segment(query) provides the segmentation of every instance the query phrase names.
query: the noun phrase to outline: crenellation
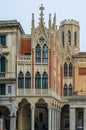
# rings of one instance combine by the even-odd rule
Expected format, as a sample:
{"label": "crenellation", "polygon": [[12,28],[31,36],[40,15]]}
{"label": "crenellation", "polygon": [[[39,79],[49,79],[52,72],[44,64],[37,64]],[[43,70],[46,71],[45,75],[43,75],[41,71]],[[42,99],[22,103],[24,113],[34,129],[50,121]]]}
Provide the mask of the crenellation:
{"label": "crenellation", "polygon": [[66,25],[70,24],[68,25],[73,25],[71,24],[78,26],[79,26],[79,22],[77,20],[71,19],[64,19],[64,20],[60,22],[60,26]]}

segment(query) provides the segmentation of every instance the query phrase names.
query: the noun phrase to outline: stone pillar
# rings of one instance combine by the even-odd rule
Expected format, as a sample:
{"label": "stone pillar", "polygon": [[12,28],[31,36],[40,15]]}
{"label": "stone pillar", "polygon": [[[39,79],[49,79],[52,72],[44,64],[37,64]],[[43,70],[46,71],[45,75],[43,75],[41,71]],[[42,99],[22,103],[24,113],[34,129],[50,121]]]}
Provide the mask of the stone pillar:
{"label": "stone pillar", "polygon": [[18,119],[18,130],[21,130],[22,128],[22,109],[21,107],[18,111],[18,116],[19,114]]}
{"label": "stone pillar", "polygon": [[61,110],[59,108],[58,113],[58,130],[60,130],[60,126],[61,114]]}
{"label": "stone pillar", "polygon": [[34,125],[35,127],[34,121],[35,111],[35,107],[32,107],[31,105],[31,130],[34,130]]}
{"label": "stone pillar", "polygon": [[56,116],[57,112],[55,110],[55,130],[57,130],[57,114]]}
{"label": "stone pillar", "polygon": [[52,125],[50,126],[52,126],[52,130],[54,130],[54,110],[52,110],[52,123],[51,121]]}
{"label": "stone pillar", "polygon": [[59,120],[58,115],[59,117],[58,111],[56,111],[56,130],[60,129],[59,128],[59,126],[58,123],[59,125]]}
{"label": "stone pillar", "polygon": [[51,108],[48,108],[48,130],[51,130]]}
{"label": "stone pillar", "polygon": [[84,122],[83,127],[84,125],[84,130],[86,130],[86,108],[84,108]]}
{"label": "stone pillar", "polygon": [[70,108],[70,130],[75,130],[75,123],[76,125],[75,118],[75,108]]}
{"label": "stone pillar", "polygon": [[10,115],[10,130],[16,130],[16,115]]}

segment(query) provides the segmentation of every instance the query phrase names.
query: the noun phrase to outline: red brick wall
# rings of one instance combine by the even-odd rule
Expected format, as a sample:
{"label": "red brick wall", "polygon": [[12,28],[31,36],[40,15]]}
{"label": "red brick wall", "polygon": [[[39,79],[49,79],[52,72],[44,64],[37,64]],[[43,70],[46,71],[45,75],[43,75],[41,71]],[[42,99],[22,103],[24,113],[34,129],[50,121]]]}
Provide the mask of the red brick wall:
{"label": "red brick wall", "polygon": [[50,88],[53,89],[54,89],[54,61],[53,57],[54,49],[54,37],[55,36],[51,35],[50,44],[51,50],[49,60],[50,58],[49,70],[50,68],[50,77],[49,75],[50,79],[50,84],[51,84]]}
{"label": "red brick wall", "polygon": [[58,57],[56,60],[56,93],[58,93]]}
{"label": "red brick wall", "polygon": [[60,88],[61,91],[60,92],[62,97],[63,93],[63,86],[62,88],[63,82],[63,78],[62,69],[62,65],[60,68],[60,86],[61,90]]}
{"label": "red brick wall", "polygon": [[49,89],[51,89],[51,51],[49,51]]}
{"label": "red brick wall", "polygon": [[34,83],[34,51],[32,49],[32,87],[33,89],[35,84]]}

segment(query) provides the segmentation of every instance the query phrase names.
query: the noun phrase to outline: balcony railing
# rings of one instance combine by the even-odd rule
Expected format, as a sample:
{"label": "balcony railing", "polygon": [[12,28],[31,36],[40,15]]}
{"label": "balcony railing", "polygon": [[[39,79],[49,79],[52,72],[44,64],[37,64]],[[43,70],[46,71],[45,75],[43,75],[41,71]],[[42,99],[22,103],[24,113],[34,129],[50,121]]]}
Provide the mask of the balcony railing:
{"label": "balcony railing", "polygon": [[28,62],[30,65],[31,61],[31,55],[18,55],[17,58],[17,62]]}
{"label": "balcony railing", "polygon": [[0,79],[7,78],[15,78],[15,72],[0,72]]}
{"label": "balcony railing", "polygon": [[17,91],[17,95],[20,96],[47,96],[45,97],[51,96],[60,100],[60,96],[56,94],[56,92],[49,89],[18,89]]}

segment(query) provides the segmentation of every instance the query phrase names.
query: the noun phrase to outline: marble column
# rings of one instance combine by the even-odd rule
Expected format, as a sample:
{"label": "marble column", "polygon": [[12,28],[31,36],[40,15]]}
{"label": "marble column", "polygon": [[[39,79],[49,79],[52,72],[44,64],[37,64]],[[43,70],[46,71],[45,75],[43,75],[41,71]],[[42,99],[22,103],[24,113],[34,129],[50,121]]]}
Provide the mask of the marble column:
{"label": "marble column", "polygon": [[75,118],[75,108],[70,108],[70,130],[75,130],[75,123],[76,125]]}
{"label": "marble column", "polygon": [[51,108],[48,108],[48,130],[51,130]]}
{"label": "marble column", "polygon": [[60,129],[59,128],[59,124],[58,126],[59,123],[59,120],[58,115],[59,117],[58,111],[57,109],[56,114],[56,130]]}
{"label": "marble column", "polygon": [[18,111],[18,116],[19,114],[18,119],[18,130],[21,130],[22,128],[22,113],[23,109],[21,107]]}
{"label": "marble column", "polygon": [[16,130],[16,115],[10,115],[10,130]]}
{"label": "marble column", "polygon": [[55,130],[57,130],[57,111],[55,111]]}
{"label": "marble column", "polygon": [[84,122],[83,127],[84,125],[84,130],[86,130],[86,108],[84,108]]}
{"label": "marble column", "polygon": [[31,106],[31,130],[34,130],[34,125],[35,127],[34,121],[35,111],[35,107]]}
{"label": "marble column", "polygon": [[52,123],[51,121],[52,125],[52,130],[54,130],[54,110],[52,110]]}
{"label": "marble column", "polygon": [[61,114],[61,110],[59,108],[58,113],[58,130],[60,130],[60,126]]}

